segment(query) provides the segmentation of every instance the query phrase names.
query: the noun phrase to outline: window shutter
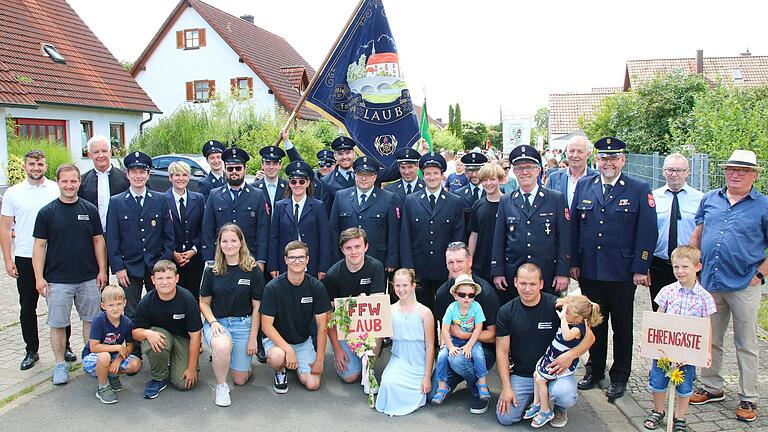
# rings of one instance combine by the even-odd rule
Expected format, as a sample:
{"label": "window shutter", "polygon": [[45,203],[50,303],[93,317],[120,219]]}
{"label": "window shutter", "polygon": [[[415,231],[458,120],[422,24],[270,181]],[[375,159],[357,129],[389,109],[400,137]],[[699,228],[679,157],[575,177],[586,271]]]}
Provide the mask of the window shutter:
{"label": "window shutter", "polygon": [[206,29],[204,28],[200,28],[199,31],[199,47],[203,47],[206,46]]}
{"label": "window shutter", "polygon": [[183,31],[177,31],[176,34],[177,49],[183,49],[185,44],[184,33]]}
{"label": "window shutter", "polygon": [[194,82],[186,82],[186,99],[189,103],[190,102],[194,101]]}
{"label": "window shutter", "polygon": [[213,99],[214,98],[216,93],[215,90],[215,80],[208,80],[209,90],[209,99]]}
{"label": "window shutter", "polygon": [[253,79],[252,77],[248,77],[247,79],[247,83],[248,87],[249,96],[253,97]]}
{"label": "window shutter", "polygon": [[231,93],[234,97],[235,96],[238,94],[238,80],[235,78],[231,79],[230,80],[230,85]]}

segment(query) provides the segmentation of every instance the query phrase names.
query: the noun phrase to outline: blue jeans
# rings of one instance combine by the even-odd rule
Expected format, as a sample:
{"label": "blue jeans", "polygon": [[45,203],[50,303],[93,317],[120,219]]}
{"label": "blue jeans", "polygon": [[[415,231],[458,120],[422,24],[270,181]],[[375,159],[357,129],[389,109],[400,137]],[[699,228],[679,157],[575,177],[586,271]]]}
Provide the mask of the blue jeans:
{"label": "blue jeans", "polygon": [[[649,373],[649,391],[656,393],[662,393],[666,391],[670,380],[666,375],[664,371],[657,366],[657,360],[653,360],[652,367]],[[693,393],[693,383],[696,377],[696,367],[691,365],[684,365],[680,368],[684,371],[684,381],[680,384],[676,386],[676,392],[679,397],[690,397]]]}
{"label": "blue jeans", "polygon": [[[473,361],[462,356],[448,357],[447,382],[450,389],[456,388],[462,381],[466,381],[467,387],[475,398],[479,397],[476,383],[478,378],[475,374]],[[491,369],[495,364],[495,352],[484,347],[479,343],[475,343],[483,348],[486,370]],[[431,400],[438,387],[438,380],[435,373],[432,378],[432,389],[428,395],[426,400]]]}
{"label": "blue jeans", "polygon": [[[475,377],[480,378],[484,378],[488,373],[485,362],[484,354],[481,343],[476,342],[471,349],[471,354],[472,358],[470,359]],[[441,350],[438,355],[436,364],[435,375],[439,382],[447,382],[448,377],[449,359],[449,350],[446,344]],[[454,346],[461,349],[468,341],[451,336],[451,340]],[[455,357],[465,357],[463,353],[459,353]]]}
{"label": "blue jeans", "polygon": [[[510,425],[521,420],[524,413],[533,400],[534,394],[534,381],[533,377],[525,377],[514,375],[510,375],[510,384],[518,402],[517,406],[510,405],[510,412],[503,415],[497,412],[497,420],[503,425]],[[576,404],[578,397],[576,380],[575,376],[573,374],[548,382],[548,388],[550,397],[554,402],[555,410],[560,412]]]}

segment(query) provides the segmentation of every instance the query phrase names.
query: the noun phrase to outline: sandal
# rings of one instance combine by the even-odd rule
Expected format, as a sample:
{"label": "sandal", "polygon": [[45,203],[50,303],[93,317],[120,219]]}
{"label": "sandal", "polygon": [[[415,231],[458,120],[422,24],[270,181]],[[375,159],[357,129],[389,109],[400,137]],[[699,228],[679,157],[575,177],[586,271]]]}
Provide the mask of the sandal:
{"label": "sandal", "polygon": [[644,427],[649,430],[653,430],[657,429],[659,425],[663,420],[665,416],[665,412],[660,413],[654,410],[652,410],[650,415],[646,419],[643,423]]}
{"label": "sandal", "polygon": [[534,417],[530,425],[534,428],[539,428],[544,426],[554,418],[554,412],[551,410],[547,411],[539,411]]}
{"label": "sandal", "polygon": [[523,418],[524,419],[526,420],[531,419],[539,412],[541,408],[540,404],[532,404],[525,412]]}
{"label": "sandal", "polygon": [[491,396],[488,385],[486,384],[479,384],[478,382],[477,387],[478,391],[480,400],[488,400],[492,397]]}
{"label": "sandal", "polygon": [[448,394],[448,389],[447,387],[445,388],[438,388],[433,396],[432,400],[431,398],[431,403],[437,405],[441,404],[446,398]]}
{"label": "sandal", "polygon": [[686,432],[688,431],[687,424],[686,420],[683,418],[674,418],[673,423],[673,431],[676,432]]}

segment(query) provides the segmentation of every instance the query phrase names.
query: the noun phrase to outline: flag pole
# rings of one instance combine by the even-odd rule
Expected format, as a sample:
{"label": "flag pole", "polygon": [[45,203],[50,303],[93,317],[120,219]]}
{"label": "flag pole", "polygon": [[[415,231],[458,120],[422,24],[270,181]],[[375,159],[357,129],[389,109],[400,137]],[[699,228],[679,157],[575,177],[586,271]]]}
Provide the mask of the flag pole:
{"label": "flag pole", "polygon": [[293,110],[273,145],[278,146],[282,140],[282,132],[287,131],[294,120],[298,112],[306,100],[310,91],[313,87],[321,73],[327,65],[328,62],[332,54],[338,46],[342,38],[347,32],[354,18],[366,0],[360,0],[348,19],[345,25],[332,46],[326,55],[320,67],[315,73],[306,89],[302,94],[300,99]]}

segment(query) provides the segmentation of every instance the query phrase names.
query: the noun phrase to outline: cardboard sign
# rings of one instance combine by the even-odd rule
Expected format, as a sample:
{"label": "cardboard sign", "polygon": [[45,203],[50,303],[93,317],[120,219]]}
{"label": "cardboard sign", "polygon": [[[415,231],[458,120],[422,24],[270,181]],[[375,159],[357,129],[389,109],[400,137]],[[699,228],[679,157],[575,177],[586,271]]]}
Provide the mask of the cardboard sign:
{"label": "cardboard sign", "polygon": [[[377,338],[389,337],[393,336],[390,302],[389,296],[385,294],[370,295],[355,297],[357,303],[349,308],[349,313],[351,320],[349,331],[349,336],[354,336],[358,334],[367,332]],[[345,338],[341,331],[337,328],[337,335],[340,340],[344,340]],[[333,300],[337,308],[342,299],[338,298]]]}
{"label": "cardboard sign", "polygon": [[658,359],[665,356],[672,362],[706,367],[711,343],[710,322],[708,318],[691,317],[648,311],[644,311],[642,323],[641,346],[641,356],[652,359]]}

